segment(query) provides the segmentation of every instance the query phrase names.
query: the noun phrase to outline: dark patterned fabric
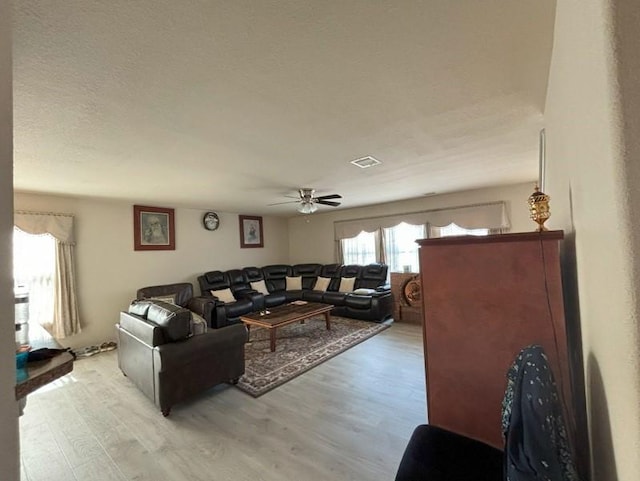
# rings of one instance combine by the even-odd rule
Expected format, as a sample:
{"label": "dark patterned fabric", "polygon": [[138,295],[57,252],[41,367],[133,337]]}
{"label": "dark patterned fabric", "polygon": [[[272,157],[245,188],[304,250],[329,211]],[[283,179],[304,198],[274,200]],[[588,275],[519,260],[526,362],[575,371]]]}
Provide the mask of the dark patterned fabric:
{"label": "dark patterned fabric", "polygon": [[579,481],[568,442],[561,403],[547,358],[541,346],[529,346],[522,350],[507,373],[507,387],[503,401],[502,418],[502,428],[505,440],[504,472],[507,481]]}

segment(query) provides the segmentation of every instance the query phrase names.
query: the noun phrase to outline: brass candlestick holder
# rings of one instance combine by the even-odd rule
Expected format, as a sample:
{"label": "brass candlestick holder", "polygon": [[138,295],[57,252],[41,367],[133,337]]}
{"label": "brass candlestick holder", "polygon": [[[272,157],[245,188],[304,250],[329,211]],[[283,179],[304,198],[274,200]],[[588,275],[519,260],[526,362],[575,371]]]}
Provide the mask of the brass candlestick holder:
{"label": "brass candlestick holder", "polygon": [[536,183],[534,192],[528,199],[529,210],[531,219],[538,224],[537,231],[545,231],[548,229],[543,225],[550,216],[549,204],[550,196],[541,192],[537,184]]}

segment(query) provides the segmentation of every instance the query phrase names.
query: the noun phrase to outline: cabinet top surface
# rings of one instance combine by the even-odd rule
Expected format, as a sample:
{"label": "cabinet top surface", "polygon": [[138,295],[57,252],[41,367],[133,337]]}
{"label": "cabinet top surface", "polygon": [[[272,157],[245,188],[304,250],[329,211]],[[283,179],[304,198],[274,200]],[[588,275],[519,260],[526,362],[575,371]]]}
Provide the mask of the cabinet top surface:
{"label": "cabinet top surface", "polygon": [[564,237],[564,233],[561,229],[552,231],[515,233],[489,235],[485,236],[459,236],[425,239],[421,239],[416,241],[420,246],[437,245],[474,244],[494,243],[503,242],[521,242],[547,240],[562,240]]}

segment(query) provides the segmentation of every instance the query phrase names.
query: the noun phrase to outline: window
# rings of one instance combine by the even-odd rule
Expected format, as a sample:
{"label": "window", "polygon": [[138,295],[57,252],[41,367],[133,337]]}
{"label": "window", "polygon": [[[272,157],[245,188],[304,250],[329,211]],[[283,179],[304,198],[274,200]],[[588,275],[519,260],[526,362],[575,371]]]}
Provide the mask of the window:
{"label": "window", "polygon": [[489,228],[466,229],[455,224],[456,223],[452,223],[448,225],[443,227],[431,226],[430,229],[431,237],[438,237],[461,236],[467,235],[482,236],[489,234]]}
{"label": "window", "polygon": [[55,240],[50,234],[32,235],[24,232],[18,228],[14,228],[13,243],[14,283],[16,287],[23,286],[28,290],[29,298],[29,323],[36,322],[42,324],[48,324],[53,323],[55,263]]}
{"label": "window", "polygon": [[352,264],[365,265],[377,262],[376,249],[376,233],[374,232],[370,233],[362,231],[358,236],[341,240],[343,264],[347,265]]}
{"label": "window", "polygon": [[419,272],[419,265],[418,252],[419,246],[415,241],[426,236],[424,225],[413,225],[402,222],[398,225],[390,228],[384,228],[384,245],[386,261],[389,267],[389,272]]}

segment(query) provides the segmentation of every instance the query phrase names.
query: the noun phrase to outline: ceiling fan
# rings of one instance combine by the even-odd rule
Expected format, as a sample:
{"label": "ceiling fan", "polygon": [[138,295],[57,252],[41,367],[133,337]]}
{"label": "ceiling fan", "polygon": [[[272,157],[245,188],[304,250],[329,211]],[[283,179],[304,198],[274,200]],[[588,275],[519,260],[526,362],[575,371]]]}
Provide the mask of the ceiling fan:
{"label": "ceiling fan", "polygon": [[332,201],[328,199],[340,199],[343,197],[338,194],[334,194],[318,196],[314,196],[315,190],[310,188],[299,188],[298,191],[299,198],[296,200],[271,204],[268,205],[279,205],[289,203],[299,203],[298,211],[305,214],[309,214],[315,212],[318,208],[317,204],[335,207],[339,206],[340,202]]}

